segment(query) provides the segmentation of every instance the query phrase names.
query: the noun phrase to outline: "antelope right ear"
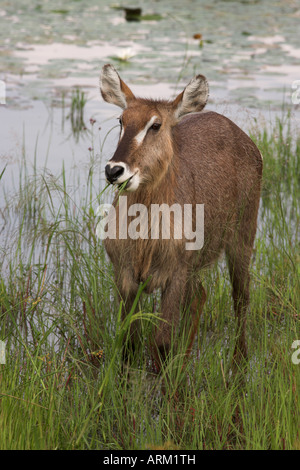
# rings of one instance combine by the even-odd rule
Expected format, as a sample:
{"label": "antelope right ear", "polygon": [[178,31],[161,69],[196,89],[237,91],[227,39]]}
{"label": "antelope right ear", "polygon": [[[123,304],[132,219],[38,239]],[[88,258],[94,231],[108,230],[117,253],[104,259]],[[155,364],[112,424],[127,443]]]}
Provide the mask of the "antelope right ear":
{"label": "antelope right ear", "polygon": [[109,103],[115,104],[123,109],[127,108],[128,102],[136,98],[130,89],[121,79],[114,67],[110,64],[103,65],[102,71],[100,75],[100,88],[101,94],[104,100]]}
{"label": "antelope right ear", "polygon": [[209,94],[209,88],[207,80],[203,75],[198,75],[192,79],[186,87],[183,92],[179,94],[175,100],[173,101],[173,105],[176,118],[180,118],[186,114],[193,112],[198,112],[202,110],[205,106],[207,102]]}

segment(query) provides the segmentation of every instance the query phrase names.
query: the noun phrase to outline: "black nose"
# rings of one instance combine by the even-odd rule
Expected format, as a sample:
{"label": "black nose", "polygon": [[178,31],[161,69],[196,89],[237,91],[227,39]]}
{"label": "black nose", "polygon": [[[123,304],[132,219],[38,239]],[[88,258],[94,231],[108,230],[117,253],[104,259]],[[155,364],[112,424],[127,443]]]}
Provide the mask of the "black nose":
{"label": "black nose", "polygon": [[114,183],[124,172],[124,167],[120,166],[113,166],[111,167],[108,163],[105,168],[105,174],[107,179],[110,183]]}

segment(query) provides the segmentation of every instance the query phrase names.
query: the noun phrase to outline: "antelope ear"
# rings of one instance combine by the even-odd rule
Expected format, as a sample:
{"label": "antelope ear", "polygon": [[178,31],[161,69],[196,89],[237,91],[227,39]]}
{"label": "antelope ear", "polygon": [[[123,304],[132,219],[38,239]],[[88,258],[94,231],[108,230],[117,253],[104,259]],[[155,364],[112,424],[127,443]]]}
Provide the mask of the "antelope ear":
{"label": "antelope ear", "polygon": [[114,67],[109,64],[103,65],[102,71],[100,75],[100,88],[101,94],[104,100],[109,103],[115,104],[123,109],[127,108],[128,102],[136,98],[130,89],[121,79]]}
{"label": "antelope ear", "polygon": [[205,106],[207,102],[209,94],[209,88],[207,80],[203,75],[197,75],[191,80],[182,93],[181,92],[173,102],[175,116],[179,118],[189,113],[194,112],[198,112],[202,110]]}

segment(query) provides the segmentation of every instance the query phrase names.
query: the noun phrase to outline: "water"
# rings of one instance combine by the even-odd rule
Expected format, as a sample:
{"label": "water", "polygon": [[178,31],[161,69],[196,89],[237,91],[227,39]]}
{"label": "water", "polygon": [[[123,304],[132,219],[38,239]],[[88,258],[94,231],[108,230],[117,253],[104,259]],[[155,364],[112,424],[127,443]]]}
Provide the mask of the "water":
{"label": "water", "polygon": [[[279,2],[272,0],[214,1],[184,0],[139,2],[144,14],[158,13],[162,19],[155,21],[127,22],[122,10],[114,8],[115,1],[91,0],[87,3],[80,0],[65,2],[62,7],[60,2],[15,0],[13,4],[3,3],[0,9],[1,33],[2,45],[0,49],[0,78],[6,86],[6,105],[0,106],[0,171],[7,165],[1,184],[11,188],[21,158],[25,158],[29,166],[36,162],[38,169],[46,165],[53,172],[60,171],[63,160],[67,168],[79,167],[81,171],[90,159],[91,136],[88,132],[74,135],[69,116],[72,91],[76,88],[83,90],[88,101],[85,107],[85,122],[87,127],[91,117],[95,119],[94,138],[95,156],[105,160],[110,157],[117,142],[117,130],[105,138],[109,130],[117,123],[118,109],[103,102],[99,94],[98,84],[100,68],[107,62],[112,62],[137,95],[170,98],[178,94],[196,72],[206,75],[210,84],[209,108],[225,114],[249,132],[252,125],[267,126],[276,115],[280,114],[283,101],[293,110],[295,130],[300,122],[299,106],[291,104],[292,83],[300,77],[299,21],[300,17],[300,5],[298,1]],[[127,55],[132,57],[126,62],[116,59]]]}

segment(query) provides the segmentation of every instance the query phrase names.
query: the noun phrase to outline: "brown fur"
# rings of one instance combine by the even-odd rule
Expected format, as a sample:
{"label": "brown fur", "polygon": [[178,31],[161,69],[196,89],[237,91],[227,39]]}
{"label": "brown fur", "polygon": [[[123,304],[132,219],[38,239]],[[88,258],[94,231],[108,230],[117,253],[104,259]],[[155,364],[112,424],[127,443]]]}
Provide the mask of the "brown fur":
{"label": "brown fur", "polygon": [[[114,267],[118,289],[121,297],[125,302],[124,316],[130,310],[140,283],[149,280],[145,290],[148,294],[159,287],[162,292],[161,310],[162,319],[156,331],[154,354],[157,360],[161,357],[165,358],[169,350],[173,331],[179,323],[180,311],[185,311],[191,325],[188,352],[191,348],[206,295],[197,273],[217,260],[225,250],[233,289],[232,293],[239,331],[235,354],[246,356],[245,326],[246,312],[249,301],[249,265],[255,237],[262,171],[262,161],[260,153],[250,138],[229,119],[214,112],[188,114],[179,121],[175,117],[175,109],[182,98],[181,94],[173,102],[136,99],[127,86],[130,94],[123,116],[124,135],[111,161],[124,161],[131,168],[139,168],[142,182],[135,192],[126,192],[128,208],[133,203],[142,203],[150,209],[150,204],[204,204],[204,247],[199,251],[187,251],[185,247],[186,239],[155,240],[105,239],[105,247]],[[161,127],[158,132],[150,130],[140,146],[136,145],[133,137],[143,128],[153,114],[159,116]],[[133,322],[131,341],[135,342],[136,328]],[[114,202],[118,217],[122,217],[118,210],[118,194]],[[126,90],[123,83],[120,78],[122,90]]]}

